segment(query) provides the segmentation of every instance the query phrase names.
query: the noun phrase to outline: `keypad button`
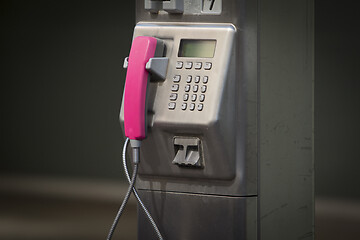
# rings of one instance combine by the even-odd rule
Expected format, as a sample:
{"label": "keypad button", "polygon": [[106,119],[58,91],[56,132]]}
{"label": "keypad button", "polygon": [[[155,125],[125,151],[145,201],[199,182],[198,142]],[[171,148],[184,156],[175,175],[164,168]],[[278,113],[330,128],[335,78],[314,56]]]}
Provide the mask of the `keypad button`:
{"label": "keypad button", "polygon": [[179,84],[173,84],[171,88],[171,90],[176,92],[177,91],[179,90]]}
{"label": "keypad button", "polygon": [[204,84],[208,83],[208,78],[209,80],[208,76],[204,76],[203,78],[203,82]]}
{"label": "keypad button", "polygon": [[200,76],[195,76],[195,83],[199,83],[200,81]]}
{"label": "keypad button", "polygon": [[168,104],[168,108],[171,110],[174,110],[176,106],[176,103],[175,102],[171,102]]}
{"label": "keypad button", "polygon": [[190,75],[188,75],[186,81],[187,83],[191,83],[192,79],[192,76]]}
{"label": "keypad button", "polygon": [[210,62],[206,62],[204,65],[204,69],[206,70],[210,70],[212,67],[212,63]]}
{"label": "keypad button", "polygon": [[183,96],[183,100],[186,101],[189,99],[189,94],[184,94]]}
{"label": "keypad button", "polygon": [[182,69],[183,66],[183,62],[181,61],[177,61],[176,64],[176,69]]}
{"label": "keypad button", "polygon": [[184,110],[186,110],[187,106],[187,103],[182,103],[181,109]]}
{"label": "keypad button", "polygon": [[170,96],[170,100],[175,101],[176,100],[178,95],[175,93],[171,93]]}
{"label": "keypad button", "polygon": [[181,78],[181,76],[179,75],[175,75],[173,78],[173,82],[180,82]]}
{"label": "keypad button", "polygon": [[193,65],[193,62],[186,62],[185,65],[186,70],[187,69],[191,69]]}
{"label": "keypad button", "polygon": [[203,104],[199,103],[201,104],[198,104],[197,109],[198,111],[202,111],[203,109]]}
{"label": "keypad button", "polygon": [[185,87],[185,92],[189,92],[191,87],[190,86],[188,83]]}
{"label": "keypad button", "polygon": [[194,67],[195,69],[200,70],[202,66],[202,63],[200,62],[195,62]]}
{"label": "keypad button", "polygon": [[193,103],[191,103],[189,107],[190,110],[193,111],[194,111],[195,107],[195,104]]}
{"label": "keypad button", "polygon": [[192,101],[195,102],[197,98],[197,95],[195,94],[193,94],[191,98]]}
{"label": "keypad button", "polygon": [[203,94],[202,93],[199,97],[199,101],[202,102],[204,102],[205,98],[205,95]]}
{"label": "keypad button", "polygon": [[193,92],[197,92],[199,87],[198,85],[194,85],[193,88]]}
{"label": "keypad button", "polygon": [[206,92],[207,88],[207,87],[208,86],[205,85],[201,86],[201,92],[204,93]]}

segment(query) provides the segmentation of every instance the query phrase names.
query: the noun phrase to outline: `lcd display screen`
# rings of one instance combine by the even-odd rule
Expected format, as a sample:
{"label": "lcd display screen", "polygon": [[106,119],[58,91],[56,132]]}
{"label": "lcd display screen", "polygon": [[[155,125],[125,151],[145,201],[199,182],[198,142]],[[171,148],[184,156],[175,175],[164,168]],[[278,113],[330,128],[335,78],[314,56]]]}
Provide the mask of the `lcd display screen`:
{"label": "lcd display screen", "polygon": [[179,47],[178,57],[188,57],[207,58],[213,58],[215,52],[216,40],[200,40],[186,39],[182,39],[180,43],[180,49]]}

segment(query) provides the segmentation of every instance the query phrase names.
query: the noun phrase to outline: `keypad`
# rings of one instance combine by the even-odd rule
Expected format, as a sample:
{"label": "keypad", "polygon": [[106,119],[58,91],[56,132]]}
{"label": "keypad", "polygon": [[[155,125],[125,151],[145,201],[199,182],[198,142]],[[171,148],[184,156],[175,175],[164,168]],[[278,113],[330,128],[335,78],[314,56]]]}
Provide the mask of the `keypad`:
{"label": "keypad", "polygon": [[210,62],[206,62],[204,65],[204,69],[206,70],[210,70],[212,67],[212,63]]}
{"label": "keypad", "polygon": [[177,61],[176,64],[176,69],[182,69],[183,66],[183,62],[181,61]]}
{"label": "keypad", "polygon": [[204,76],[203,78],[203,82],[204,84],[208,83],[208,76]]}
{"label": "keypad", "polygon": [[179,81],[180,83],[181,77],[180,75],[175,75],[173,78],[173,82],[178,83]]}
{"label": "keypad", "polygon": [[192,76],[190,75],[188,75],[186,81],[187,83],[191,83],[192,79]]}
{"label": "keypad", "polygon": [[193,82],[198,83],[200,82],[200,76],[195,76],[195,81]]}
{"label": "keypad", "polygon": [[207,87],[208,86],[205,85],[201,86],[201,92],[204,93],[206,92],[207,88]]}
{"label": "keypad", "polygon": [[175,101],[176,100],[178,95],[176,93],[172,93],[171,95],[170,93],[170,100]]}
{"label": "keypad", "polygon": [[208,75],[210,73],[206,70],[211,70],[213,66],[211,62],[183,61],[177,61],[175,65],[175,69],[182,70],[174,72],[176,73],[172,76],[172,80],[171,91],[169,97],[168,110],[175,110],[178,103],[180,111],[189,111],[193,112],[199,111],[203,111],[207,102],[205,100],[208,89],[209,80],[211,82]]}
{"label": "keypad", "polygon": [[171,88],[171,90],[175,92],[179,90],[179,84],[173,84]]}
{"label": "keypad", "polygon": [[197,70],[200,70],[202,66],[202,63],[200,62],[195,62],[194,68]]}
{"label": "keypad", "polygon": [[176,103],[175,102],[171,102],[168,104],[168,108],[171,110],[174,110],[176,106]]}
{"label": "keypad", "polygon": [[193,65],[193,62],[189,62],[189,61],[185,63],[185,68],[187,69],[191,69]]}
{"label": "keypad", "polygon": [[187,106],[187,103],[182,103],[181,109],[184,110],[186,110]]}

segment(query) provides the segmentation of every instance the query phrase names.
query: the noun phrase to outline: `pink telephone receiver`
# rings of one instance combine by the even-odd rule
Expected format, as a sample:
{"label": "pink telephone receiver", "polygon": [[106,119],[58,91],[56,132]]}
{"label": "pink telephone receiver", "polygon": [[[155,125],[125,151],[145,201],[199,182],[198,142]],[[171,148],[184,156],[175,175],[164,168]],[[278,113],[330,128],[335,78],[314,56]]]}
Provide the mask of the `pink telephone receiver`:
{"label": "pink telephone receiver", "polygon": [[148,76],[149,74],[146,68],[146,65],[150,59],[154,57],[157,44],[157,39],[152,37],[140,36],[134,39],[132,45],[129,56],[124,94],[124,123],[125,135],[129,138],[135,140],[141,140],[146,138],[146,95],[148,84]]}

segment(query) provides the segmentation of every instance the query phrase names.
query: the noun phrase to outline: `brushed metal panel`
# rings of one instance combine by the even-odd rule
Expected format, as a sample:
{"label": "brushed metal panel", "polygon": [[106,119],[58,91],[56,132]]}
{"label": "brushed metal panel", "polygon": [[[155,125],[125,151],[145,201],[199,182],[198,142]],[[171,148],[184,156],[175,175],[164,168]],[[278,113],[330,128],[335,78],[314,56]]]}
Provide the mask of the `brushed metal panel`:
{"label": "brushed metal panel", "polygon": [[[175,193],[169,193],[153,191],[145,191],[141,190],[139,192],[146,206],[149,206],[149,210],[163,235],[164,239],[177,240],[215,240],[224,239],[253,240],[257,240],[256,217],[256,213],[257,197],[223,197],[206,195]],[[138,240],[152,240],[157,238],[148,220],[140,208],[139,210],[138,235]]]}

